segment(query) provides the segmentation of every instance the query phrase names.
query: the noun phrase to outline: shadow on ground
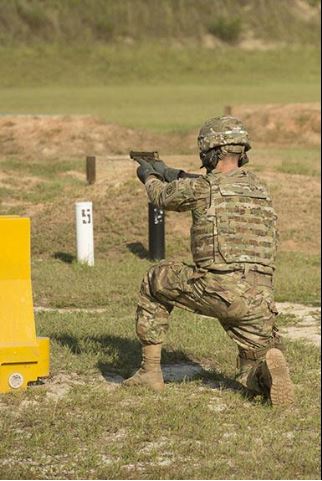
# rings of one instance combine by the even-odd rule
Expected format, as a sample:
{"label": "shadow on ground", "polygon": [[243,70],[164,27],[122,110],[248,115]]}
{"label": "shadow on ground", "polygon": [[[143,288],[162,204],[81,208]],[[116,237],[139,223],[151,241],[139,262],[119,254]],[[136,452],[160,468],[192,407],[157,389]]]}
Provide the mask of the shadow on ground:
{"label": "shadow on ground", "polygon": [[129,251],[141,259],[150,259],[149,251],[147,250],[141,242],[132,242],[134,243],[129,243],[126,245]]}
{"label": "shadow on ground", "polygon": [[69,253],[63,252],[55,252],[53,255],[54,258],[63,261],[61,262],[69,263],[69,264],[76,260],[76,256]]}
{"label": "shadow on ground", "polygon": [[[101,353],[100,359],[97,361],[96,366],[100,371],[103,377],[110,383],[119,383],[124,379],[131,376],[136,369],[140,366],[141,358],[141,347],[138,341],[113,335],[88,335],[78,338],[66,333],[61,335],[53,334],[50,338],[63,346],[68,347],[73,354],[78,355],[96,353]],[[243,392],[243,388],[233,379],[227,377],[213,368],[206,368],[182,351],[171,351],[164,348],[162,352],[162,368],[164,376],[166,382],[177,383],[200,379],[206,385],[215,389],[223,389]]]}

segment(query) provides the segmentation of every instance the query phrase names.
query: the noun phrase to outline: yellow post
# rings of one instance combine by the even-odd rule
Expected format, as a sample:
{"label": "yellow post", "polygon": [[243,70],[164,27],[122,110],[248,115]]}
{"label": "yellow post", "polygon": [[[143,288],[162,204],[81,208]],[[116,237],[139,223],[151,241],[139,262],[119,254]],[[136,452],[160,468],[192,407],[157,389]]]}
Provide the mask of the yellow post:
{"label": "yellow post", "polygon": [[40,377],[46,377],[49,373],[49,338],[36,337],[32,295],[30,259],[30,219],[12,216],[0,216],[0,393],[8,392],[26,388],[29,382],[36,381]]}

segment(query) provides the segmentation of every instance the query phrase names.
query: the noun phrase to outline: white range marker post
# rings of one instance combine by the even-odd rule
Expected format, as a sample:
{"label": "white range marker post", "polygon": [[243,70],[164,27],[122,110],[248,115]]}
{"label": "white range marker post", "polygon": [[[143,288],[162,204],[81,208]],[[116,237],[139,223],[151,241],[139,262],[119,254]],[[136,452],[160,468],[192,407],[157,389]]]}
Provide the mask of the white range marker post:
{"label": "white range marker post", "polygon": [[76,230],[77,252],[77,261],[84,264],[88,264],[90,266],[94,266],[94,251],[93,228],[93,219],[92,202],[75,202],[76,214]]}

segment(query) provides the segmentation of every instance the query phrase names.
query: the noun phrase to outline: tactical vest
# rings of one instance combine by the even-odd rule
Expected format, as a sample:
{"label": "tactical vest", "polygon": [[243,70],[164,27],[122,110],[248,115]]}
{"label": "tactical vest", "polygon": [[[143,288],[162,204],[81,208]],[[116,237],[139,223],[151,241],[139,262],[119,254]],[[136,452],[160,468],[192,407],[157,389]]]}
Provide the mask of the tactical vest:
{"label": "tactical vest", "polygon": [[210,188],[210,199],[208,208],[204,210],[203,214],[193,215],[193,224],[191,230],[191,246],[194,262],[200,267],[219,270],[252,269],[267,273],[273,273],[276,253],[276,215],[271,203],[271,199],[265,187],[254,174],[243,169],[239,169],[227,174],[210,174],[204,178],[208,181]]}

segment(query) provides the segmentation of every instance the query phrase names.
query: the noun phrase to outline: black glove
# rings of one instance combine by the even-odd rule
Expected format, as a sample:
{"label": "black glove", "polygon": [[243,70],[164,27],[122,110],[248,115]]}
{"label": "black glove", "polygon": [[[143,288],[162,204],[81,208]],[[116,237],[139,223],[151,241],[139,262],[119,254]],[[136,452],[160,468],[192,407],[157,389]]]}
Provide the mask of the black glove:
{"label": "black glove", "polygon": [[150,163],[157,172],[164,178],[164,175],[165,171],[167,168],[166,164],[161,160],[154,160],[150,162]]}
{"label": "black glove", "polygon": [[181,175],[184,171],[181,170],[168,167],[165,170],[164,177],[167,182],[171,182],[180,178],[181,178]]}
{"label": "black glove", "polygon": [[180,169],[176,169],[165,166],[163,177],[166,182],[171,182],[175,180],[187,178],[196,178],[201,176],[198,174],[194,174],[185,172],[185,171]]}
{"label": "black glove", "polygon": [[150,163],[142,159],[137,161],[140,165],[137,170],[137,175],[141,182],[145,184],[145,183],[147,179],[150,175],[154,175],[155,176],[161,180],[163,180],[163,176],[156,171]]}
{"label": "black glove", "polygon": [[157,161],[152,161],[151,164],[154,168],[162,177],[166,182],[171,182],[178,179],[183,171],[178,169],[176,169],[169,167],[161,160],[155,160]]}

